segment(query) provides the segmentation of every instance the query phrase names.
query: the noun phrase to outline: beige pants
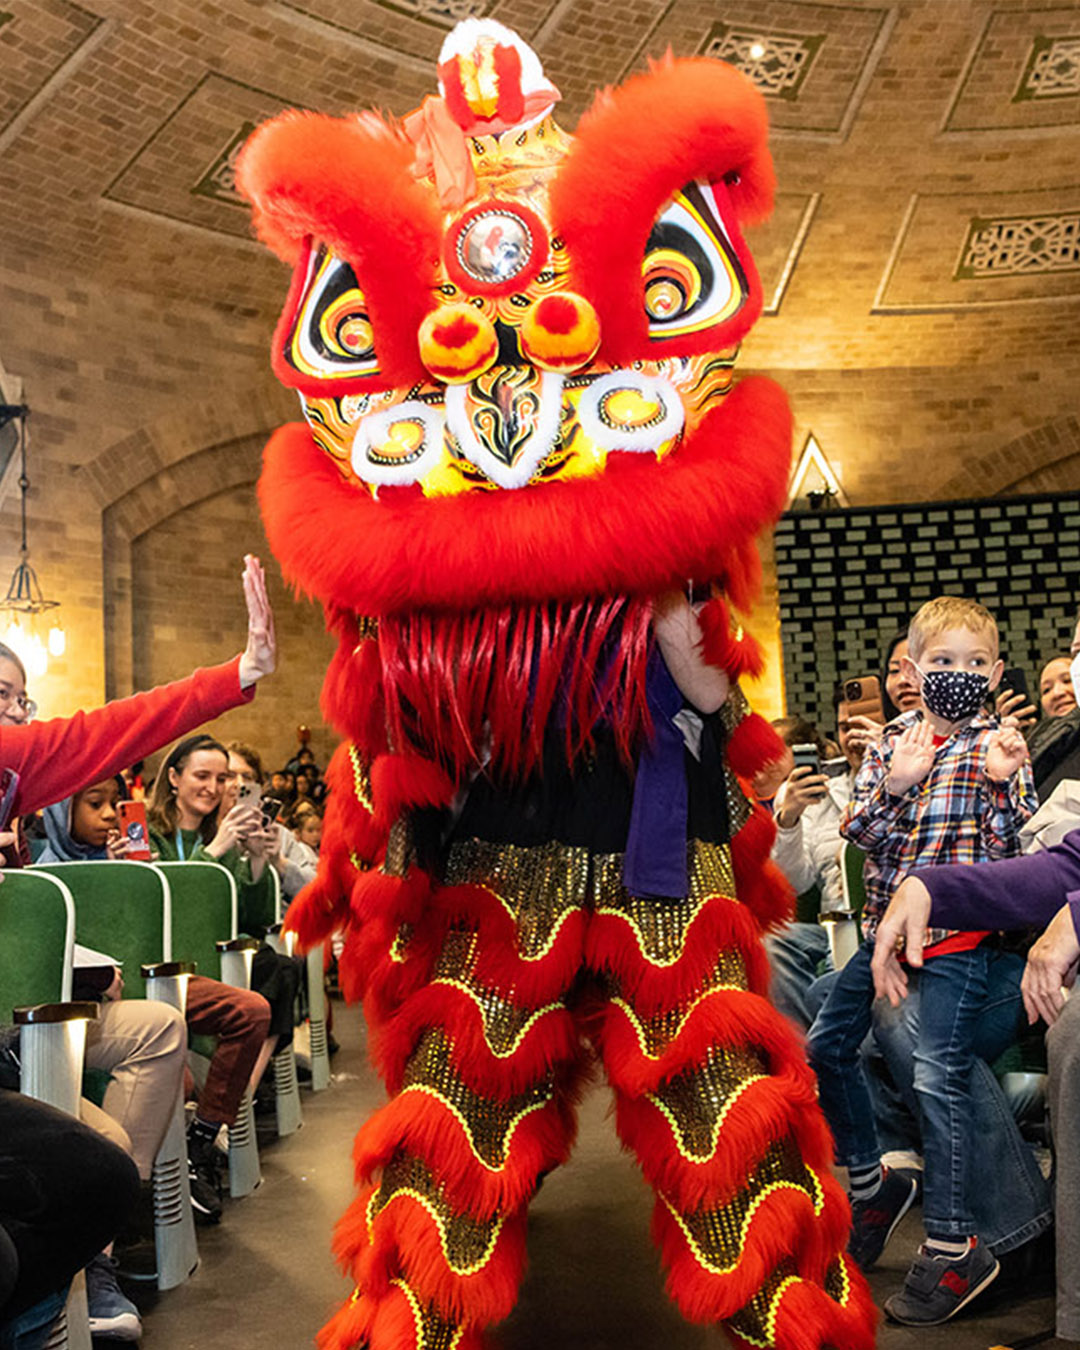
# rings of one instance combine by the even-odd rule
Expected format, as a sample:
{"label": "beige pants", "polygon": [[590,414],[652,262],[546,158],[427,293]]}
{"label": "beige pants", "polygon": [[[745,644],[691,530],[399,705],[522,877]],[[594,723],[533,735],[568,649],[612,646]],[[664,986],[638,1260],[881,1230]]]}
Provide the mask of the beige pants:
{"label": "beige pants", "polygon": [[84,1122],[112,1139],[131,1155],[143,1179],[150,1179],[153,1162],[168,1127],[181,1092],[187,1045],[187,1032],[184,1018],[177,1010],[165,1004],[135,999],[103,1003],[98,1019],[87,1024],[86,1067],[107,1071],[112,1076],[104,1097],[104,1114],[84,1100],[79,1113]]}

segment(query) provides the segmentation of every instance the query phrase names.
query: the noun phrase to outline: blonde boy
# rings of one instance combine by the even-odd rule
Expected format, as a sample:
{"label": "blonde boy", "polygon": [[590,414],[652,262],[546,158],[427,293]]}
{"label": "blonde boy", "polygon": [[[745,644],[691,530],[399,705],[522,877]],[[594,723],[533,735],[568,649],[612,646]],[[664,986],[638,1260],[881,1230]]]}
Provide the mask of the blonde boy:
{"label": "blonde boy", "polygon": [[[985,608],[970,600],[945,596],[924,604],[909,627],[907,667],[921,690],[922,706],[896,718],[866,753],[840,833],[866,853],[865,945],[840,974],[808,1036],[808,1052],[819,1079],[821,1102],[836,1139],[838,1160],[849,1169],[853,1206],[852,1255],[865,1270],[874,1264],[914,1196],[914,1181],[882,1169],[873,1115],[858,1050],[869,1028],[873,991],[870,963],[876,926],[896,886],[911,869],[932,864],[986,861],[1019,853],[1019,831],[1037,805],[1024,741],[1016,727],[1002,727],[982,710],[1002,674],[996,623]],[[909,1325],[933,1325],[947,1320],[997,1277],[998,1259],[978,1240],[970,1213],[971,1107],[969,1084],[976,1031],[1007,956],[981,932],[932,931],[927,937],[927,962],[920,980],[919,1034],[915,1057],[915,1087],[920,1107],[925,1165],[923,1214],[927,1237],[900,1291],[885,1303],[889,1317]]]}

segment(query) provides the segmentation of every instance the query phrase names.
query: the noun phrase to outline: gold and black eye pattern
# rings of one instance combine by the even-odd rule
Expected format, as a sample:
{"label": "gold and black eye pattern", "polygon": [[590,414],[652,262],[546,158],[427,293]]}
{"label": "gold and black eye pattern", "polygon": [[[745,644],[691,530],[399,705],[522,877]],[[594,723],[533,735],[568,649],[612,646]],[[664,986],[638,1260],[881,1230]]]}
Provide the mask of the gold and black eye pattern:
{"label": "gold and black eye pattern", "polygon": [[355,378],[375,374],[378,369],[373,328],[366,300],[351,266],[320,245],[310,254],[305,291],[286,342],[285,354],[289,364],[302,374],[330,380]]}
{"label": "gold and black eye pattern", "polygon": [[662,339],[680,337],[712,327],[734,316],[749,296],[749,284],[723,217],[720,191],[706,184],[692,183],[677,194],[655,223],[648,239],[643,264],[643,301],[651,337]]}

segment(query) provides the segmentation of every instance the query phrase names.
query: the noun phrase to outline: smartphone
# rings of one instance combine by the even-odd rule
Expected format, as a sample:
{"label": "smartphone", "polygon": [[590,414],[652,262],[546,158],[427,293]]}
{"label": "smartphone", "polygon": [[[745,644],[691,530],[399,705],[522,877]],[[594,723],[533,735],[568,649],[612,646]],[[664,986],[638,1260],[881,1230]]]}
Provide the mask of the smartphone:
{"label": "smartphone", "polygon": [[128,859],[147,861],[151,860],[146,809],[145,801],[122,800],[118,803],[117,808],[120,824],[120,830],[126,846],[124,856]]}
{"label": "smartphone", "polygon": [[261,785],[242,779],[237,788],[236,804],[259,809],[262,795]]}
{"label": "smartphone", "polygon": [[843,680],[844,701],[847,705],[847,715],[849,719],[853,716],[866,716],[879,723],[885,723],[885,718],[881,695],[880,682],[876,674]]}
{"label": "smartphone", "polygon": [[821,770],[820,758],[817,746],[811,742],[792,746],[795,767],[809,767],[814,774],[819,774]]}
{"label": "smartphone", "polygon": [[262,825],[264,829],[269,827],[277,818],[284,804],[281,799],[268,795],[261,798],[260,808]]}
{"label": "smartphone", "polygon": [[1019,668],[1009,668],[1004,670],[1000,684],[999,693],[1009,690],[1024,697],[1021,707],[1029,705],[1033,702],[1030,692],[1025,671]]}

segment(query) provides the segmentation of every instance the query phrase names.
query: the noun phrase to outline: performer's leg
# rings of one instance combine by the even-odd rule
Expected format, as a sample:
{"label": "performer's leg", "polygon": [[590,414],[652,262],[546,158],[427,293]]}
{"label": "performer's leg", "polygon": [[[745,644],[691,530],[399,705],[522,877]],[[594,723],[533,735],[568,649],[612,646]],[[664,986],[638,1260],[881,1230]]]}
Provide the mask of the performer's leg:
{"label": "performer's leg", "polygon": [[[465,1350],[478,1344],[481,1328],[506,1316],[513,1307],[524,1264],[526,1208],[543,1174],[566,1159],[574,1131],[573,1101],[581,1050],[565,998],[582,965],[585,852],[552,845],[525,849],[470,842],[451,851],[447,886],[432,892],[407,931],[399,931],[389,960],[425,962],[425,978],[373,1026],[375,1059],[394,1096],[360,1131],[355,1147],[357,1175],[363,1188],[337,1229],[336,1250],[358,1285],[353,1298],[324,1331],[320,1343],[329,1350],[360,1346],[375,1350]],[[384,992],[385,980],[375,975],[372,984]]]}
{"label": "performer's leg", "polygon": [[723,1322],[736,1341],[758,1346],[864,1348],[873,1344],[873,1316],[865,1286],[845,1254],[850,1215],[844,1195],[829,1174],[832,1144],[815,1098],[814,1083],[791,1027],[765,1000],[769,974],[755,920],[745,907],[735,902],[730,853],[724,844],[693,845],[689,897],[682,901],[636,901],[622,889],[616,858],[609,878],[598,880],[599,901],[587,941],[588,960],[606,979],[609,997],[597,1040],[616,1096],[618,1131],[658,1194],[653,1229],[668,1268],[668,1291],[690,1321]]}

